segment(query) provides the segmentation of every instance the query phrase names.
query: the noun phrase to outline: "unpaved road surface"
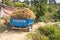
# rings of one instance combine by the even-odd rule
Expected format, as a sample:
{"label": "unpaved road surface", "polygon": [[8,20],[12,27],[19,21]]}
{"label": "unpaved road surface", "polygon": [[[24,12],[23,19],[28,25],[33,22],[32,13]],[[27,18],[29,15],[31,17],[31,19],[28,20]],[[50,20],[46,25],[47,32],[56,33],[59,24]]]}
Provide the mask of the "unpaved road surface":
{"label": "unpaved road surface", "polygon": [[[18,30],[11,30],[9,31],[8,30],[4,31],[4,32],[0,34],[0,40],[28,40],[26,36],[28,33],[31,33],[29,32],[24,32],[25,30],[24,31]],[[32,32],[33,32],[40,26],[45,26],[45,23],[41,22],[40,22],[38,23],[37,23],[32,26],[33,28],[32,27]]]}
{"label": "unpaved road surface", "polygon": [[26,40],[26,35],[29,33],[24,32],[26,33],[22,32],[24,33],[16,33],[10,32],[12,33],[5,33],[1,34],[0,39],[1,40]]}

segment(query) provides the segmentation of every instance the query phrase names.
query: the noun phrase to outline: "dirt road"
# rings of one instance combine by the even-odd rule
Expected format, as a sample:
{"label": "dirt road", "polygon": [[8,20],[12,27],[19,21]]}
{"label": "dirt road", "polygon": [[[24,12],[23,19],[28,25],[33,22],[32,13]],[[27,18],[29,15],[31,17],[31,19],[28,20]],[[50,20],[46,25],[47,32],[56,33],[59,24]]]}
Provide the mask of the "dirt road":
{"label": "dirt road", "polygon": [[[26,35],[31,32],[25,32],[18,30],[12,30],[10,31],[6,30],[6,31],[0,34],[0,40],[27,40],[27,39]],[[45,23],[41,22],[34,24],[32,30],[33,33],[39,26],[45,26]]]}
{"label": "dirt road", "polygon": [[27,36],[25,35],[29,33],[24,32],[26,33],[16,33],[10,32],[12,33],[5,33],[1,34],[0,39],[1,40],[25,40],[27,38],[24,36]]}

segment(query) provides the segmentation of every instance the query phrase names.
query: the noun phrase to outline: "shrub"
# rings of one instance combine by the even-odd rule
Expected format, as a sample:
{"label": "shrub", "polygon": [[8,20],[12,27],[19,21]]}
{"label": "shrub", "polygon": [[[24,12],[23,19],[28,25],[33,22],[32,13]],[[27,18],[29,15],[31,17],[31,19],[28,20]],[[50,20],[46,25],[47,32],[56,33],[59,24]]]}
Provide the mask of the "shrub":
{"label": "shrub", "polygon": [[21,7],[23,5],[19,2],[17,2],[13,5],[16,7]]}
{"label": "shrub", "polygon": [[13,6],[13,2],[10,0],[8,0],[4,3],[9,6]]}
{"label": "shrub", "polygon": [[0,32],[2,29],[2,24],[0,24]]}
{"label": "shrub", "polygon": [[47,22],[48,19],[44,16],[40,16],[39,19],[39,21],[46,22]]}
{"label": "shrub", "polygon": [[27,7],[29,6],[25,3],[22,3],[23,7]]}
{"label": "shrub", "polygon": [[29,40],[49,40],[48,37],[45,36],[40,34],[41,33],[35,32],[37,33],[30,33],[27,35]]}
{"label": "shrub", "polygon": [[3,29],[1,22],[0,24],[0,33],[4,31],[4,27]]}
{"label": "shrub", "polygon": [[59,31],[57,26],[53,25],[51,26],[47,26],[38,28],[38,31],[42,34],[50,38],[48,39],[50,40],[60,40],[60,31]]}
{"label": "shrub", "polygon": [[16,2],[14,5],[14,7],[28,7],[26,3],[24,3]]}

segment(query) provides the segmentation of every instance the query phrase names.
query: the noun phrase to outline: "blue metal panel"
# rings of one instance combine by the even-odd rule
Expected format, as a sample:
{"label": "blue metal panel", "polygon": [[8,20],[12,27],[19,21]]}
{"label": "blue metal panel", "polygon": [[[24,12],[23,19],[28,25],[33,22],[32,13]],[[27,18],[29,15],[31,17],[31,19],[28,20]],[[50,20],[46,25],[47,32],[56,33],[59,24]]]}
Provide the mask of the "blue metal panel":
{"label": "blue metal panel", "polygon": [[34,19],[22,19],[14,18],[10,18],[10,26],[21,27],[27,27],[33,24],[34,23]]}

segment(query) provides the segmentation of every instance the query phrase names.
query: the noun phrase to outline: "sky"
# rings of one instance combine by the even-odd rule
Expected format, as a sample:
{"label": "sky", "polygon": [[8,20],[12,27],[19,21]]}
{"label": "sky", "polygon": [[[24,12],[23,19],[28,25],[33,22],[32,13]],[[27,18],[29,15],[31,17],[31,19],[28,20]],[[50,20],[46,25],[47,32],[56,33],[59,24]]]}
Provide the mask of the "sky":
{"label": "sky", "polygon": [[[60,0],[56,0],[57,3],[60,3]],[[25,0],[20,0],[23,1]]]}
{"label": "sky", "polygon": [[60,3],[60,0],[56,0],[57,3]]}

